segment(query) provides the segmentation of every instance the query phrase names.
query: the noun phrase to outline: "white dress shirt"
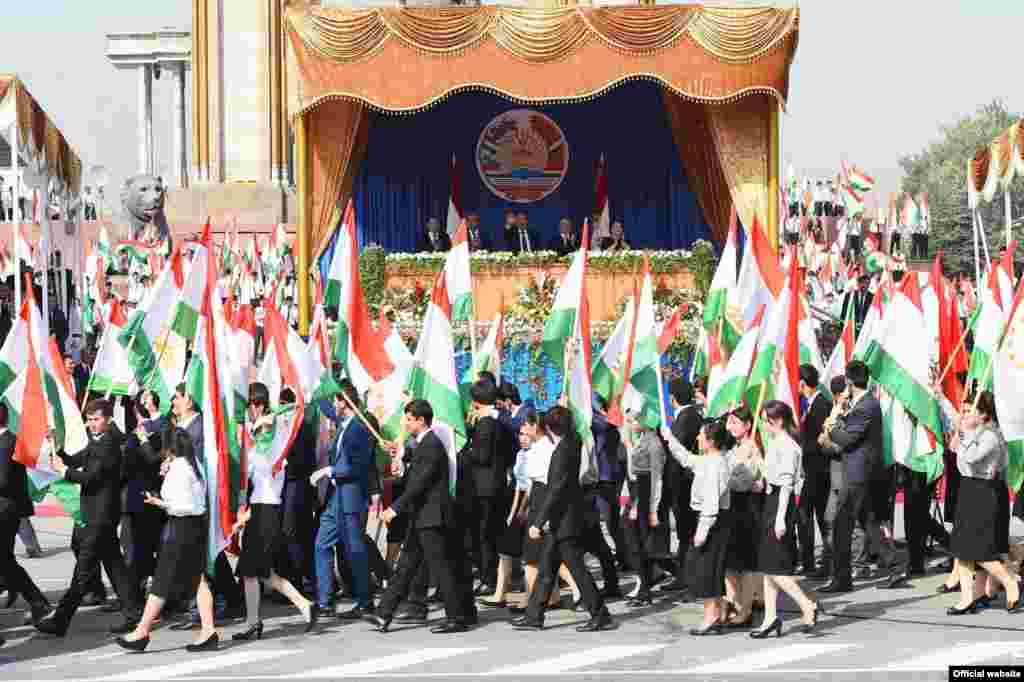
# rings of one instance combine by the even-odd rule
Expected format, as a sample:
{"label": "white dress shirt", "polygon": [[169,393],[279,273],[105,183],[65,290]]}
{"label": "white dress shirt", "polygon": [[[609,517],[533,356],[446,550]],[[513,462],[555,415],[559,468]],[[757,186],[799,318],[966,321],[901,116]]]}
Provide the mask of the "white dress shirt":
{"label": "white dress shirt", "polygon": [[274,461],[273,457],[263,456],[251,451],[248,460],[248,474],[252,488],[249,500],[251,504],[259,504],[280,505],[282,501],[282,496],[285,479],[285,471],[283,466],[275,475],[273,471]]}
{"label": "white dress shirt", "polygon": [[203,515],[206,511],[206,487],[204,481],[197,477],[190,463],[184,458],[176,457],[171,462],[160,491],[160,496],[165,504],[164,509],[169,516],[182,517]]}
{"label": "white dress shirt", "polygon": [[527,459],[527,474],[532,483],[538,483],[547,484],[548,469],[556,446],[549,438],[543,437],[538,440],[531,446]]}

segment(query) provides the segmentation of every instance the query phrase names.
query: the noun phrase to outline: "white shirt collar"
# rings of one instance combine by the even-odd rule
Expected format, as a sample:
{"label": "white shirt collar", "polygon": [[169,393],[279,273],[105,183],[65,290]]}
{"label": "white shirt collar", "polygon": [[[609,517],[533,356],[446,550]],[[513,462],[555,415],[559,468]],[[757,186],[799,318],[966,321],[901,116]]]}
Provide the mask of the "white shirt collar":
{"label": "white shirt collar", "polygon": [[417,445],[421,443],[423,439],[427,434],[431,432],[429,428],[422,431],[419,435],[415,437],[415,441]]}
{"label": "white shirt collar", "polygon": [[188,416],[183,418],[178,425],[178,428],[185,429],[193,422],[198,415],[198,412],[193,412]]}

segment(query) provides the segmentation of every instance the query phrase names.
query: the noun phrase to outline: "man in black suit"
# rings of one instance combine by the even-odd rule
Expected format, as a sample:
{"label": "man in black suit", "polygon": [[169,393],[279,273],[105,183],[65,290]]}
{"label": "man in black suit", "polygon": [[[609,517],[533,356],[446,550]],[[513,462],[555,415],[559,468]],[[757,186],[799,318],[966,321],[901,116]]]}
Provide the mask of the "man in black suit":
{"label": "man in black suit", "polygon": [[819,373],[813,365],[804,364],[799,367],[800,382],[799,388],[807,403],[807,410],[801,425],[802,464],[804,473],[804,483],[798,504],[799,541],[801,553],[802,574],[825,578],[816,569],[814,556],[815,542],[815,520],[823,540],[824,546],[823,563],[827,566],[831,558],[830,534],[825,515],[830,489],[830,460],[818,441],[825,421],[832,409],[832,404],[819,389]]}
{"label": "man in black suit", "polygon": [[123,436],[112,421],[112,406],[107,400],[97,399],[89,402],[84,410],[91,439],[85,450],[72,456],[62,452],[50,456],[53,470],[67,480],[81,485],[80,502],[85,527],[82,532],[80,550],[71,584],[54,611],[37,622],[35,628],[44,633],[63,637],[90,584],[95,578],[102,564],[113,583],[122,603],[123,622],[110,629],[113,634],[124,634],[134,629],[141,615],[141,596],[138,583],[125,564],[116,532],[121,510],[120,493]]}
{"label": "man in black suit", "polygon": [[490,239],[484,234],[480,226],[480,217],[478,212],[471,212],[466,215],[468,245],[471,252],[480,251],[488,251],[492,250]]}
{"label": "man in black suit", "polygon": [[527,253],[540,249],[541,245],[535,232],[529,225],[526,212],[521,212],[514,214],[510,211],[507,215],[506,221],[511,217],[512,223],[507,222],[504,229],[505,249],[516,254]]}
{"label": "man in black suit", "polygon": [[[140,582],[154,575],[163,519],[163,512],[153,505],[144,504],[145,492],[160,490],[161,481],[160,470],[163,457],[162,439],[168,432],[169,418],[160,414],[159,397],[155,392],[147,390],[143,392],[135,407],[140,433],[131,433],[126,438],[123,461],[122,511],[120,537],[126,564]],[[149,447],[144,447],[141,434],[144,430]]]}
{"label": "man in black suit", "polygon": [[560,256],[566,256],[578,250],[579,246],[579,239],[576,234],[572,221],[568,218],[563,218],[559,223],[559,234],[553,239],[549,245],[549,250],[554,251]]}
{"label": "man in black suit", "polygon": [[451,250],[451,241],[449,235],[443,230],[439,220],[436,218],[430,218],[425,229],[420,238],[417,248],[417,252],[424,253],[442,253]]}
{"label": "man in black suit", "polygon": [[867,366],[861,361],[853,361],[846,368],[847,393],[837,398],[837,417],[833,427],[826,436],[826,446],[830,443],[839,451],[842,459],[844,480],[838,496],[833,535],[834,543],[830,582],[818,590],[825,593],[838,593],[852,591],[852,537],[855,523],[865,511],[869,501],[868,488],[876,469],[881,466],[883,441],[882,411],[878,399],[867,391],[870,376]]}
{"label": "man in black suit", "polygon": [[[382,520],[389,524],[400,515],[408,516],[409,527],[394,577],[381,599],[376,612],[365,617],[382,632],[387,632],[396,608],[407,595],[423,563],[427,562],[431,576],[438,582],[445,603],[446,622],[431,629],[432,634],[464,633],[469,627],[464,609],[467,599],[459,587],[449,532],[454,521],[450,488],[450,466],[448,454],[442,442],[432,430],[433,411],[429,403],[423,400],[413,400],[406,405],[403,416],[405,429],[416,441],[403,493],[381,515]],[[400,445],[393,443],[392,454],[398,456]]]}
{"label": "man in black suit", "polygon": [[507,511],[502,504],[507,501],[507,469],[510,459],[507,451],[508,441],[504,429],[498,421],[498,413],[495,407],[498,391],[494,384],[485,380],[479,380],[469,389],[474,411],[478,417],[472,435],[467,457],[473,492],[472,517],[476,524],[474,529],[480,551],[480,573],[481,585],[476,595],[493,594],[497,583],[498,554],[496,545]]}
{"label": "man in black suit", "polygon": [[[692,471],[684,468],[672,457],[667,457],[663,474],[664,504],[668,504],[676,522],[675,528],[678,544],[675,579],[663,587],[662,591],[681,591],[686,589],[685,562],[686,554],[697,526],[697,514],[690,506],[691,491],[694,477]],[[703,423],[701,407],[693,400],[693,386],[681,377],[670,382],[669,389],[674,416],[671,429],[676,439],[692,452],[697,452],[697,438]]]}
{"label": "man in black suit", "polygon": [[855,332],[859,334],[870,308],[872,301],[872,295],[870,291],[870,285],[871,279],[870,275],[863,275],[858,278],[853,290],[846,294],[843,303],[841,314],[841,319],[846,319],[848,306],[853,305],[853,313],[855,325]]}
{"label": "man in black suit", "polygon": [[582,599],[590,615],[590,621],[576,628],[580,632],[594,632],[613,628],[613,622],[593,579],[584,562],[580,541],[584,531],[584,493],[580,482],[582,457],[582,444],[577,434],[571,412],[566,407],[558,406],[548,411],[544,418],[545,435],[557,444],[548,468],[547,485],[535,484],[530,494],[537,494],[538,511],[531,523],[528,532],[531,539],[543,541],[538,567],[538,576],[530,595],[525,615],[511,622],[518,629],[543,630],[545,606],[556,584],[560,564],[565,563],[580,590]]}
{"label": "man in black suit", "polygon": [[[0,403],[0,581],[11,595],[21,594],[30,605],[32,621],[37,621],[50,611],[50,604],[22,566],[17,562],[14,552],[15,539],[21,519],[31,516],[33,512],[33,504],[28,494],[28,478],[25,466],[14,459],[16,438],[8,429],[8,408],[6,403]],[[4,640],[0,637],[0,646]]]}
{"label": "man in black suit", "polygon": [[[279,574],[289,579],[292,584],[308,594],[315,594],[315,581],[313,571],[313,544],[315,537],[313,527],[315,491],[307,482],[316,467],[318,418],[304,421],[294,442],[289,450],[285,468],[285,481],[282,493],[282,532],[283,540],[278,557]],[[279,399],[279,404],[291,404],[295,402],[294,392],[287,388],[282,390]]]}

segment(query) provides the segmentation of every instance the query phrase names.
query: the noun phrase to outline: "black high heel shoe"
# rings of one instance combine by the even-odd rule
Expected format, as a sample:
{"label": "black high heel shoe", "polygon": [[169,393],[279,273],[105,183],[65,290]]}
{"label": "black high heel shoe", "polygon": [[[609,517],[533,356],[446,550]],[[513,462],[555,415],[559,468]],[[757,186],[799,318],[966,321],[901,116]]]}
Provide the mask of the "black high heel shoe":
{"label": "black high heel shoe", "polygon": [[218,648],[219,640],[219,636],[217,632],[214,632],[205,640],[201,642],[187,645],[185,650],[191,653],[196,653],[200,652],[213,651]]}
{"label": "black high heel shoe", "polygon": [[753,631],[749,633],[749,637],[755,639],[764,639],[770,637],[773,631],[777,638],[781,637],[782,629],[782,619],[777,617],[768,627]]}
{"label": "black high heel shoe", "polygon": [[263,621],[259,621],[243,632],[235,633],[232,637],[232,641],[248,641],[254,638],[259,641],[262,637],[264,626]]}
{"label": "black high heel shoe", "polygon": [[819,602],[813,602],[814,606],[813,614],[811,623],[803,623],[800,631],[804,634],[812,634],[817,625],[819,615],[821,608]]}
{"label": "black high heel shoe", "polygon": [[139,653],[143,652],[147,648],[151,638],[147,637],[141,638],[134,640],[128,640],[123,637],[118,637],[114,640],[120,647],[126,650]]}
{"label": "black high heel shoe", "polygon": [[315,604],[311,604],[309,608],[309,613],[307,617],[304,632],[308,634],[310,632],[316,627],[319,616],[319,607]]}
{"label": "black high heel shoe", "polygon": [[969,614],[975,614],[978,608],[977,601],[976,601],[964,608],[958,608],[954,606],[950,607],[946,610],[947,615],[954,616]]}

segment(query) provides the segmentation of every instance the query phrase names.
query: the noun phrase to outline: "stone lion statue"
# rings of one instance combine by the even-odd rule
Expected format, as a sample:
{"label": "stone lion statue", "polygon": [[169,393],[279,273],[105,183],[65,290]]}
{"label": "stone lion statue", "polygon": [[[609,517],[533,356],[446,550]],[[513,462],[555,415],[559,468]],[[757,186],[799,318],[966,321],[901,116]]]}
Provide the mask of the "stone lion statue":
{"label": "stone lion statue", "polygon": [[126,179],[121,193],[122,203],[128,223],[128,239],[153,244],[169,239],[169,230],[164,212],[165,189],[161,178],[146,174],[137,174]]}

